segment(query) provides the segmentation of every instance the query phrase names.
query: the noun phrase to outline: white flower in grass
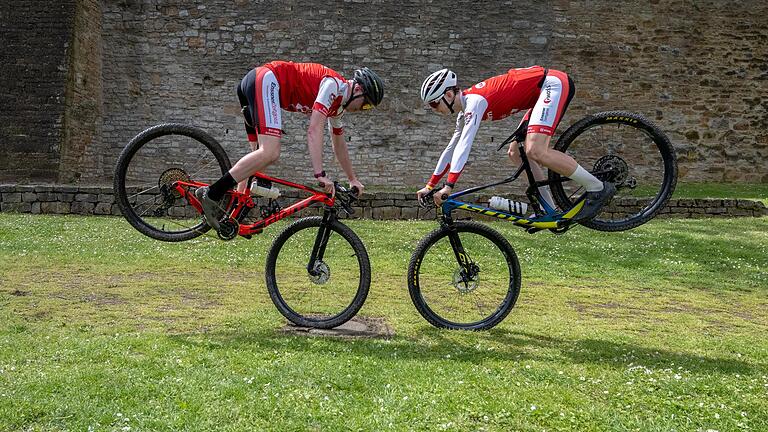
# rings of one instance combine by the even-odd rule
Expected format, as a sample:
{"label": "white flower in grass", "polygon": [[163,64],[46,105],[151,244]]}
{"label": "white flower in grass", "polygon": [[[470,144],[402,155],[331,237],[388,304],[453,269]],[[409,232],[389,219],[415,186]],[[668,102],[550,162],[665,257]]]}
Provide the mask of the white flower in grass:
{"label": "white flower in grass", "polygon": [[535,411],[537,408],[537,406],[535,405],[531,405],[530,409],[531,411]]}
{"label": "white flower in grass", "polygon": [[679,380],[683,377],[679,374],[675,374],[674,377],[677,380]]}
{"label": "white flower in grass", "polygon": [[715,419],[720,419],[720,417],[719,413],[715,413],[714,415]]}

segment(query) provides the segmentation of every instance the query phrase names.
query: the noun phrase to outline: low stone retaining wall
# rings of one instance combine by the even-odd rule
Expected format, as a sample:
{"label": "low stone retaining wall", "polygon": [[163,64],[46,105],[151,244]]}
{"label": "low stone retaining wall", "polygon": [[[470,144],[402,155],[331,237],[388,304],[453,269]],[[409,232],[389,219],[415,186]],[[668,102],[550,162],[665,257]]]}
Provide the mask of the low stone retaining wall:
{"label": "low stone retaining wall", "polygon": [[[0,211],[42,214],[121,215],[120,211],[116,203],[112,187],[57,185],[0,185]],[[768,215],[768,208],[760,201],[738,199],[672,199],[659,215],[663,217],[687,218],[708,217],[736,217],[747,216],[756,217]],[[355,216],[370,219],[434,219],[434,210],[427,211],[417,206],[414,193],[394,192],[379,192],[367,194],[357,203]],[[607,210],[616,214],[620,214],[641,204],[643,200],[634,198],[623,198],[615,200]],[[290,199],[299,197],[297,192],[289,191],[283,198]],[[475,215],[468,212],[462,212],[462,216]],[[311,208],[305,211],[311,213],[316,212]]]}

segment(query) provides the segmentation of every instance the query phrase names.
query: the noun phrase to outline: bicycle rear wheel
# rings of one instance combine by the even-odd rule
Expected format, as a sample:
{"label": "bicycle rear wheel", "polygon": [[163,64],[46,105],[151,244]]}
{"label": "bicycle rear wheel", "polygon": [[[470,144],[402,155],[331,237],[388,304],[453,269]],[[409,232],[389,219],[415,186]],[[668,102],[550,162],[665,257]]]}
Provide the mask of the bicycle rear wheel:
{"label": "bicycle rear wheel", "polygon": [[455,222],[453,226],[459,237],[471,269],[471,275],[461,274],[465,270],[458,263],[449,236],[452,228],[444,226],[433,231],[423,238],[412,255],[408,270],[408,283],[410,296],[418,312],[430,323],[436,327],[463,330],[482,330],[489,329],[500,323],[510,312],[519,296],[521,281],[519,261],[512,247],[502,235],[487,226],[474,222]]}
{"label": "bicycle rear wheel", "polygon": [[331,328],[339,326],[355,316],[362,306],[368,294],[371,277],[370,264],[366,249],[360,239],[350,228],[336,220],[327,221],[330,232],[322,259],[313,263],[314,276],[307,270],[310,258],[320,228],[324,222],[322,217],[307,217],[294,222],[278,235],[268,253],[266,267],[266,282],[271,299],[282,315],[298,326],[321,328]]}
{"label": "bicycle rear wheel", "polygon": [[118,205],[127,221],[140,232],[154,239],[171,242],[188,240],[203,234],[210,228],[199,213],[184,196],[172,187],[174,182],[191,180],[210,184],[228,171],[231,164],[223,148],[208,134],[197,128],[179,124],[162,124],[145,130],[132,139],[119,156],[114,175],[114,189]]}
{"label": "bicycle rear wheel", "polygon": [[[627,112],[617,111],[600,113],[586,117],[570,127],[559,139],[554,149],[569,154],[582,166],[601,180],[613,182],[616,186],[617,192],[612,201],[593,220],[582,222],[583,226],[602,231],[620,231],[634,228],[652,219],[667,203],[675,189],[677,177],[677,164],[674,149],[666,135],[653,123],[641,115]],[[586,190],[550,169],[548,178],[554,182],[550,186],[555,202],[564,210],[571,208]]]}

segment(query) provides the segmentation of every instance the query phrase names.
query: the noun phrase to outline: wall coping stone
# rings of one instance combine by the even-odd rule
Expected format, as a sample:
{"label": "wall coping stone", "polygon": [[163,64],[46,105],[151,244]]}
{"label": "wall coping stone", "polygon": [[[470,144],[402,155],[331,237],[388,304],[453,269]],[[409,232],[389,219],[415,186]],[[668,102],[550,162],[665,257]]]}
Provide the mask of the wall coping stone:
{"label": "wall coping stone", "polygon": [[[103,185],[87,186],[64,184],[25,185],[9,184],[0,184],[0,212],[104,214],[120,215],[112,188]],[[660,213],[666,217],[692,218],[697,217],[755,217],[768,216],[768,208],[761,201],[745,199],[710,199],[672,198]],[[415,193],[402,191],[389,191],[387,192],[369,192],[354,206],[358,211],[357,217],[380,219],[423,219],[426,215],[424,209],[418,208],[415,198]],[[614,202],[620,206],[629,206],[636,205],[640,199],[626,197]],[[290,190],[282,195],[287,198],[294,199],[299,197],[299,191]],[[479,193],[475,202],[488,198]]]}

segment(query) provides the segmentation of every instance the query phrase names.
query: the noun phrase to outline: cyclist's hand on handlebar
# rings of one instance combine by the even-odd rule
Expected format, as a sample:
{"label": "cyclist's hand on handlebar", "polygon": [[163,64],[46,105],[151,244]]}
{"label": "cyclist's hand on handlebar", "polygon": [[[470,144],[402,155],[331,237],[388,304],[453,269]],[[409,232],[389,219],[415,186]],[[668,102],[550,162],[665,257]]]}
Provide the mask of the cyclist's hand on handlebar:
{"label": "cyclist's hand on handlebar", "polygon": [[433,198],[435,203],[438,207],[440,207],[445,199],[447,199],[449,195],[451,195],[453,188],[447,185],[434,194]]}
{"label": "cyclist's hand on handlebar", "polygon": [[318,177],[317,180],[319,184],[323,188],[326,193],[331,195],[332,197],[335,196],[335,189],[334,184],[328,177],[324,176],[320,177]]}
{"label": "cyclist's hand on handlebar", "polygon": [[432,189],[426,186],[425,187],[416,192],[417,201],[421,207],[426,207],[425,202],[426,199],[428,199],[432,192]]}
{"label": "cyclist's hand on handlebar", "polygon": [[361,182],[356,179],[354,180],[350,180],[349,185],[350,183],[350,189],[354,195],[358,198],[362,196],[364,189],[364,187]]}

